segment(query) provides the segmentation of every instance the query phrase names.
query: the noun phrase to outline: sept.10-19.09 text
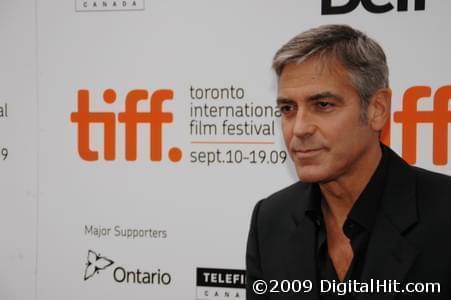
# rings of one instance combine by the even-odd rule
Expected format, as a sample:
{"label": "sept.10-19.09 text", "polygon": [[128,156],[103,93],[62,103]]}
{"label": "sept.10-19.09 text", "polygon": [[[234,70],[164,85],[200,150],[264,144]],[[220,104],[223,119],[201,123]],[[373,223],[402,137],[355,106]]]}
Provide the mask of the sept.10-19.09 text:
{"label": "sept.10-19.09 text", "polygon": [[283,150],[245,150],[237,149],[233,150],[215,149],[217,150],[204,151],[190,151],[190,163],[201,164],[209,166],[213,164],[240,164],[244,163],[251,164],[269,164],[267,165],[281,164],[285,163],[287,156],[287,152]]}

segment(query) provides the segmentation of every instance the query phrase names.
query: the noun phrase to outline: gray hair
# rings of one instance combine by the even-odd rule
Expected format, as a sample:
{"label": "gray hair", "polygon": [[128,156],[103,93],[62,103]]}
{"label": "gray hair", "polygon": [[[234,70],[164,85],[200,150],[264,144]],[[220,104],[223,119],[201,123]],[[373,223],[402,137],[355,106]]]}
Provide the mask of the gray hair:
{"label": "gray hair", "polygon": [[317,57],[331,59],[337,59],[345,68],[348,72],[351,81],[353,85],[360,97],[364,120],[366,117],[366,113],[370,97],[379,89],[389,87],[388,76],[388,68],[384,52],[380,45],[362,32],[345,25],[323,25],[301,33],[290,40],[276,52],[273,61],[273,68],[278,76],[280,77],[284,67],[290,63],[295,63],[299,64],[311,57]]}

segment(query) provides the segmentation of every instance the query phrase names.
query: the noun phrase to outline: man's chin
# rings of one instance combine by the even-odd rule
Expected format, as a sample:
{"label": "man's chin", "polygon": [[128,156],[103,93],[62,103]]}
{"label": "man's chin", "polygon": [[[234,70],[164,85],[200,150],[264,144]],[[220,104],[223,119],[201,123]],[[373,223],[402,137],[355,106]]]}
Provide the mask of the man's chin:
{"label": "man's chin", "polygon": [[297,168],[296,170],[298,177],[301,182],[308,183],[320,183],[326,180],[328,178],[323,173],[318,171],[319,170],[311,170],[310,171],[308,167],[304,167],[300,168]]}

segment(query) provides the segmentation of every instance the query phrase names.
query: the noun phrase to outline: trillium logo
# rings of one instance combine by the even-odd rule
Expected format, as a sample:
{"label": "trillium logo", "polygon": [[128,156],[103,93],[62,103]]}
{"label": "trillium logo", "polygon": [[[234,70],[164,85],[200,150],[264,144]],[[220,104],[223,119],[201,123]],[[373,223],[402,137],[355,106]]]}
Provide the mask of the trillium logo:
{"label": "trillium logo", "polygon": [[88,250],[88,252],[86,266],[84,274],[84,279],[85,281],[89,279],[94,276],[94,275],[99,273],[99,271],[104,270],[110,266],[114,264],[114,261],[97,253],[92,250]]}

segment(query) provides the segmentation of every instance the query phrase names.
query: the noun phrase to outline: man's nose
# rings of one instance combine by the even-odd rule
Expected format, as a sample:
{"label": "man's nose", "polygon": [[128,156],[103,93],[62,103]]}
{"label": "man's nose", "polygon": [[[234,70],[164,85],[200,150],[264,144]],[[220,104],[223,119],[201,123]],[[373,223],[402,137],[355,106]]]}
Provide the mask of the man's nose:
{"label": "man's nose", "polygon": [[293,134],[298,137],[303,138],[301,137],[306,137],[311,135],[315,132],[316,126],[313,119],[311,114],[305,109],[300,108],[297,112],[293,129]]}

